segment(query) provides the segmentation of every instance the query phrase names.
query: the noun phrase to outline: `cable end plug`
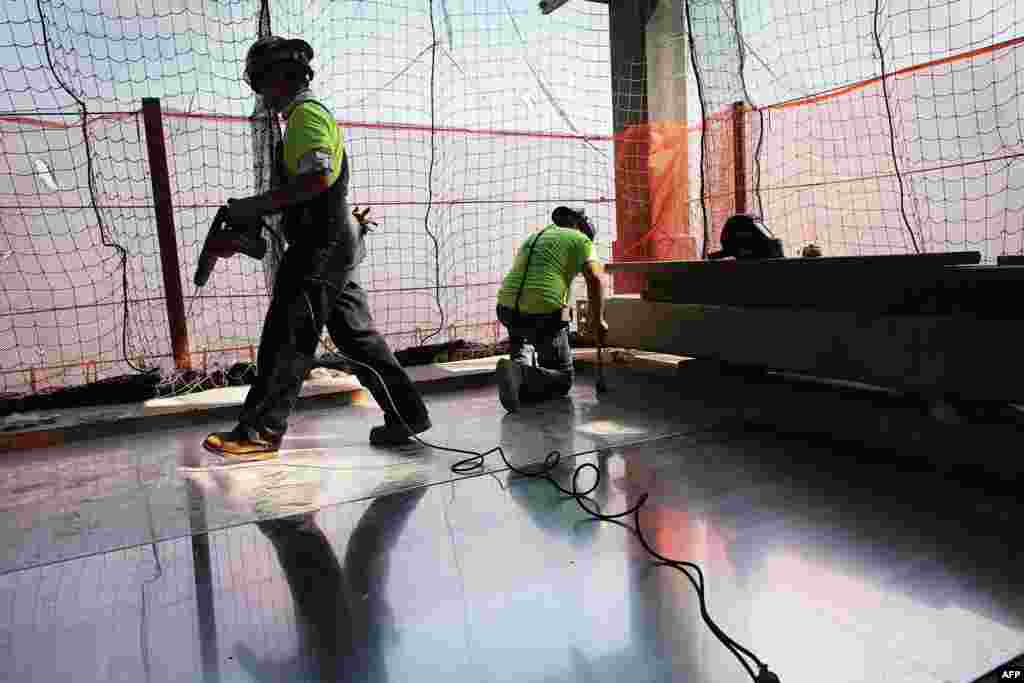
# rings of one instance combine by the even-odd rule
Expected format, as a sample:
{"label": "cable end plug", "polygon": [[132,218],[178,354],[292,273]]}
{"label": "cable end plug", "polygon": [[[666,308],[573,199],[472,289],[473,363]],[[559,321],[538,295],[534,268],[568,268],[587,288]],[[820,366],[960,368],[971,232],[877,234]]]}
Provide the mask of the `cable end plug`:
{"label": "cable end plug", "polygon": [[756,683],[781,683],[778,675],[770,671],[767,666],[762,664],[756,678]]}

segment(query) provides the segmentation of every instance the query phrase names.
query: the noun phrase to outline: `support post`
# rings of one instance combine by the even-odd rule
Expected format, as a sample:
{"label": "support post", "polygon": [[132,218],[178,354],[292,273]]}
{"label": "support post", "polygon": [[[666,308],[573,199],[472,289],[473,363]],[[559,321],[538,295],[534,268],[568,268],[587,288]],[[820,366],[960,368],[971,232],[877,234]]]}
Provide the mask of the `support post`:
{"label": "support post", "polygon": [[183,370],[191,368],[187,328],[172,204],[160,102],[159,98],[143,98],[143,113],[160,252],[165,295],[173,356],[177,368]]}
{"label": "support post", "polygon": [[682,9],[678,2],[662,0],[652,9],[645,28],[647,111],[649,131],[648,198],[649,204],[647,254],[649,260],[689,260],[697,257],[697,244],[689,230],[689,180],[686,75],[689,69],[685,25]]}
{"label": "support post", "polygon": [[[636,246],[649,229],[650,222],[648,101],[646,69],[646,28],[655,0],[610,0],[608,5],[609,17],[615,168],[616,214],[616,236],[611,248],[613,261],[645,260],[647,254],[646,245]],[[613,273],[613,288],[616,294],[637,294],[643,289],[645,280],[642,273]]]}
{"label": "support post", "polygon": [[744,124],[744,103],[740,101],[733,104],[733,136],[734,158],[734,171],[735,213],[747,213],[747,176],[745,163],[746,159],[746,138]]}

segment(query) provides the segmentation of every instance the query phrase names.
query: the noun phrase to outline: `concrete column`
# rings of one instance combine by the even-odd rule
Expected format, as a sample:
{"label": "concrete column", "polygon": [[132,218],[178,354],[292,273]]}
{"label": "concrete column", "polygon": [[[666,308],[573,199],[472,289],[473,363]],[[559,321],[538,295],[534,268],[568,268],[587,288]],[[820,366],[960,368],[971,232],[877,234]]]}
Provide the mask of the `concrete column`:
{"label": "concrete column", "polygon": [[646,28],[646,43],[649,134],[648,181],[650,202],[649,229],[653,231],[648,241],[647,253],[650,260],[680,260],[696,258],[696,244],[689,231],[688,191],[689,179],[686,81],[688,66],[684,13],[680,4],[683,0],[659,4],[648,21]]}
{"label": "concrete column", "polygon": [[[648,115],[646,67],[646,24],[654,6],[654,0],[609,0],[609,17],[613,110],[616,200],[616,238],[612,246],[613,260],[647,260],[646,250],[642,240],[648,229],[650,203],[648,181],[649,142],[647,129]],[[615,293],[639,293],[643,287],[644,275],[636,273],[617,273],[613,275]]]}
{"label": "concrete column", "polygon": [[[670,2],[612,0],[609,4],[615,146],[616,202],[616,239],[613,245],[613,259],[619,261],[692,258],[697,253],[688,226],[688,157],[686,123],[686,53],[681,11]],[[643,274],[621,272],[613,275],[616,294],[640,293],[644,285]]]}

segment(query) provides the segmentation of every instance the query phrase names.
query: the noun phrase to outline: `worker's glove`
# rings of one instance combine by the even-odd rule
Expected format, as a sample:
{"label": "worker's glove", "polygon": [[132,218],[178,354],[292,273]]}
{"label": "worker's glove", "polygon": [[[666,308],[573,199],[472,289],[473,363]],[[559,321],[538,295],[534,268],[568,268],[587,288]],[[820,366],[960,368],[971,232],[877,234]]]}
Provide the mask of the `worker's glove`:
{"label": "worker's glove", "polygon": [[376,222],[368,219],[367,217],[372,207],[366,207],[360,214],[359,207],[355,207],[352,212],[357,221],[362,229],[363,233],[371,231],[369,225],[378,226]]}

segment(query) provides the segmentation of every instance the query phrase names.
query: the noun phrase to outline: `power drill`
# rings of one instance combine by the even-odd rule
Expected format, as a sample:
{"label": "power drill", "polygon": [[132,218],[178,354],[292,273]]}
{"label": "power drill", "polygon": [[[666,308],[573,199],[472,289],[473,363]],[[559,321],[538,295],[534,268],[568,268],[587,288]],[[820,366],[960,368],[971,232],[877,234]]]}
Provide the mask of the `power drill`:
{"label": "power drill", "polygon": [[219,209],[215,216],[204,243],[194,277],[194,282],[197,287],[204,287],[219,258],[227,258],[241,252],[257,260],[263,260],[268,246],[262,232],[267,224],[261,219],[257,219],[250,223],[239,225],[231,225],[227,205]]}

